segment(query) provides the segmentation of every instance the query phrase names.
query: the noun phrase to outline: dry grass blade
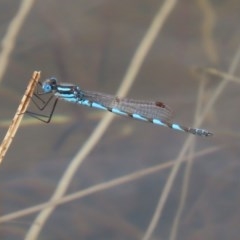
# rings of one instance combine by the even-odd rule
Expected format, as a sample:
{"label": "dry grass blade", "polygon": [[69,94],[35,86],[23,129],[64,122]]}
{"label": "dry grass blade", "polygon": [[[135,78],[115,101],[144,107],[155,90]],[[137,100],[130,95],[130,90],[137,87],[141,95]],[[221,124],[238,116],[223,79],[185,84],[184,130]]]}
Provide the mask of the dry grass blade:
{"label": "dry grass blade", "polygon": [[202,74],[207,74],[212,75],[220,78],[218,79],[221,80],[223,78],[225,78],[229,80],[230,81],[231,81],[235,82],[240,83],[240,78],[238,77],[236,77],[228,73],[221,71],[218,70],[213,68],[204,68],[198,67],[194,69],[197,73]]}
{"label": "dry grass blade", "polygon": [[9,128],[4,138],[0,147],[0,163],[1,163],[13,139],[19,126],[21,121],[23,117],[23,114],[26,110],[29,104],[35,88],[37,84],[40,77],[40,72],[35,71],[33,74],[33,75],[24,94],[19,106]]}
{"label": "dry grass blade", "polygon": [[[173,159],[155,166],[149,167],[142,170],[131,173],[108,181],[91,186],[90,187],[64,196],[58,199],[53,199],[50,201],[24,209],[11,213],[1,216],[0,217],[0,223],[16,220],[18,218],[25,217],[29,215],[37,212],[48,207],[55,207],[61,204],[64,204],[96,193],[102,191],[134,181],[147,176],[172,167],[175,163],[176,159]],[[213,153],[227,147],[227,145],[220,145],[222,146],[213,147],[202,150],[194,153],[195,160],[200,159],[200,157]],[[183,157],[183,161],[187,161],[189,157]],[[37,221],[35,224],[38,225]]]}

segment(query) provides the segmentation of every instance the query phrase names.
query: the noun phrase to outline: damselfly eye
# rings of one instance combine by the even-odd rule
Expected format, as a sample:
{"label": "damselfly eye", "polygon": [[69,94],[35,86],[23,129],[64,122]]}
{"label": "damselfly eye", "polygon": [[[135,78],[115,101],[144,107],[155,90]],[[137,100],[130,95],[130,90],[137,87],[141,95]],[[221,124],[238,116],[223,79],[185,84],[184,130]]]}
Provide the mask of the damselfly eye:
{"label": "damselfly eye", "polygon": [[52,89],[51,85],[50,85],[47,83],[43,83],[42,88],[45,93],[48,93],[52,91]]}

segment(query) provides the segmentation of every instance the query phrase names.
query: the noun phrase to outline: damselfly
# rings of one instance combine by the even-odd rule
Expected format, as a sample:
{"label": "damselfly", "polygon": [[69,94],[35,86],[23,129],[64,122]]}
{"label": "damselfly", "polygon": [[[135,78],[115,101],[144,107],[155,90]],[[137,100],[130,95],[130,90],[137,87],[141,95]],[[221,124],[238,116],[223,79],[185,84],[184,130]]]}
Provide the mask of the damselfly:
{"label": "damselfly", "polygon": [[47,94],[53,94],[44,104],[41,109],[41,110],[45,108],[54,96],[56,97],[52,110],[48,118],[45,122],[50,122],[55,108],[58,100],[59,99],[70,102],[79,104],[90,107],[97,108],[102,110],[106,110],[119,115],[143,121],[148,122],[170,128],[176,130],[194,134],[200,136],[210,136],[214,134],[204,129],[186,127],[176,123],[172,123],[172,112],[170,108],[162,102],[158,101],[147,101],[130,99],[126,98],[122,98],[115,96],[97,92],[89,91],[82,90],[79,86],[71,84],[65,83],[58,83],[57,78],[50,78],[41,83],[42,91],[37,93],[36,96],[40,99],[40,95]]}

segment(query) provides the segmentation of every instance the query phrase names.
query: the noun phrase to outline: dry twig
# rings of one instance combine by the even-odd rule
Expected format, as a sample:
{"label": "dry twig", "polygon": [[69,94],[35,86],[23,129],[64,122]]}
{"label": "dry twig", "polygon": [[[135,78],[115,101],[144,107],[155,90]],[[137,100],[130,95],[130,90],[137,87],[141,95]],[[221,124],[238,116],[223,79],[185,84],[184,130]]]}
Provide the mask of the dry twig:
{"label": "dry twig", "polygon": [[0,147],[0,163],[1,163],[13,139],[19,126],[21,121],[23,117],[23,114],[26,110],[29,104],[35,88],[37,84],[40,77],[40,72],[35,71],[33,74],[31,79],[25,92],[18,108],[10,126],[4,138]]}

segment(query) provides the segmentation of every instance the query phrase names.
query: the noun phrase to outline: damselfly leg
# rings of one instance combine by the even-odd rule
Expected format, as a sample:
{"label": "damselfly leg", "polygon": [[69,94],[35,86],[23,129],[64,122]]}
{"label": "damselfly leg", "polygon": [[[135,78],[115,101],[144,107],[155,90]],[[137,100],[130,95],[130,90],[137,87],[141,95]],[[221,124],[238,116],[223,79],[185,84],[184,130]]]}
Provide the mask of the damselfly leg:
{"label": "damselfly leg", "polygon": [[[32,99],[31,99],[33,103],[39,111],[43,111],[47,106],[49,106],[52,101],[52,99],[54,99],[53,103],[50,109],[51,109],[49,114],[47,115],[42,114],[30,111],[26,111],[25,113],[43,122],[48,123],[51,121],[52,117],[58,101],[58,98],[55,98],[53,94],[51,93],[47,93],[40,90],[39,91],[39,86],[42,87],[42,83],[38,81],[38,85],[35,92],[34,93]],[[44,99],[44,96],[50,96],[46,99]],[[33,99],[36,98],[37,100]]]}

